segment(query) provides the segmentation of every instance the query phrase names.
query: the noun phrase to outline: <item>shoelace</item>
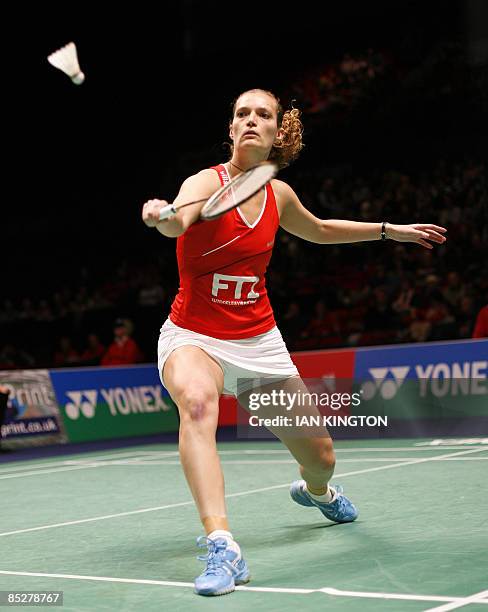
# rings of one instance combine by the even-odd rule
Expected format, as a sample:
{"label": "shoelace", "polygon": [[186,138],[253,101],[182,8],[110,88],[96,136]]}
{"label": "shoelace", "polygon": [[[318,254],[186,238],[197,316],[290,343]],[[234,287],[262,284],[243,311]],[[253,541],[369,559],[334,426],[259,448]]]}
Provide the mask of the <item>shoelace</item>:
{"label": "shoelace", "polygon": [[235,568],[231,563],[223,558],[223,555],[227,548],[227,543],[224,541],[216,541],[204,536],[200,536],[197,540],[197,544],[199,548],[207,548],[207,555],[198,555],[198,560],[207,562],[207,567],[204,574],[211,575],[216,575],[225,571],[223,566],[227,567],[231,572],[235,573]]}
{"label": "shoelace", "polygon": [[341,511],[345,510],[347,509],[347,505],[343,496],[339,494],[338,495],[334,501],[337,502],[337,509]]}
{"label": "shoelace", "polygon": [[350,510],[347,502],[343,495],[339,494],[336,498],[333,503],[335,507],[332,510],[332,514],[335,516],[347,514]]}

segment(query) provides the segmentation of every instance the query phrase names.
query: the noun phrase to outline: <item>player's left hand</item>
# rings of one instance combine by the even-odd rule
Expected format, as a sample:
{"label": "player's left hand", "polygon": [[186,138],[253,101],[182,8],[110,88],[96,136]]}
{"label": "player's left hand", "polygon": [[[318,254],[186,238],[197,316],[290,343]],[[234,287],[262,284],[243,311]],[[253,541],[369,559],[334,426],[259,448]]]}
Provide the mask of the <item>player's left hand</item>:
{"label": "player's left hand", "polygon": [[448,229],[432,224],[418,224],[400,225],[387,223],[386,228],[386,238],[401,242],[411,242],[419,244],[428,249],[432,249],[433,245],[429,241],[439,244],[443,244],[448,238],[443,235]]}

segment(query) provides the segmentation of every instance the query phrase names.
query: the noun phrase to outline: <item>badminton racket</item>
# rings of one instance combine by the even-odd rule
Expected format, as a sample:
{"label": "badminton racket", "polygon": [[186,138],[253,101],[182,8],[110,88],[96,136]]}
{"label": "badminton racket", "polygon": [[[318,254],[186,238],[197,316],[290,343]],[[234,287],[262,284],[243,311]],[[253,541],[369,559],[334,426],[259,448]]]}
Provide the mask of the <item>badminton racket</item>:
{"label": "badminton racket", "polygon": [[243,172],[235,177],[211,196],[212,197],[176,205],[170,204],[164,207],[160,210],[159,217],[160,221],[164,220],[177,213],[180,209],[190,205],[206,202],[200,213],[200,218],[204,220],[211,220],[215,219],[244,202],[253,196],[277,174],[278,168],[276,164],[267,162],[255,166]]}

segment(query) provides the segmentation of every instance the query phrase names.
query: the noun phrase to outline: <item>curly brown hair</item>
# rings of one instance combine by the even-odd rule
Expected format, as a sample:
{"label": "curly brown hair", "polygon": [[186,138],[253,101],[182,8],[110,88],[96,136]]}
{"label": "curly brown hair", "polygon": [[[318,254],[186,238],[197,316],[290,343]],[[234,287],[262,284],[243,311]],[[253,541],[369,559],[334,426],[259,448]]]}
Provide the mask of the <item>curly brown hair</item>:
{"label": "curly brown hair", "polygon": [[[231,122],[235,114],[236,104],[240,97],[246,93],[250,93],[261,92],[271,97],[275,100],[277,109],[277,126],[283,130],[283,136],[280,141],[274,144],[269,155],[268,159],[275,162],[280,169],[284,168],[297,158],[304,145],[302,141],[303,131],[303,126],[300,117],[302,112],[298,109],[293,107],[293,102],[291,109],[284,111],[282,106],[278,97],[270,91],[257,88],[244,91],[240,95],[236,97],[231,106],[232,112]],[[232,155],[234,145],[230,144],[231,153]]]}

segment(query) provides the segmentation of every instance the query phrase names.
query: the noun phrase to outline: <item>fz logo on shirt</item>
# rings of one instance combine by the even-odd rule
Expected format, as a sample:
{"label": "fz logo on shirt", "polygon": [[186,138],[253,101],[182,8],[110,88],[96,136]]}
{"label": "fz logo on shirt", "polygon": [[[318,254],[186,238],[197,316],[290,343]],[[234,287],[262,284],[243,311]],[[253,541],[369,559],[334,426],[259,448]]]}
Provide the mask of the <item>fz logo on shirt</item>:
{"label": "fz logo on shirt", "polygon": [[255,292],[254,289],[255,285],[259,282],[259,277],[253,276],[241,276],[225,275],[214,273],[212,287],[212,296],[218,296],[219,290],[225,290],[229,289],[229,283],[235,283],[234,299],[241,299],[242,295],[243,285],[249,283],[251,284],[249,292],[245,297],[248,299],[255,299],[259,297],[259,293]]}

